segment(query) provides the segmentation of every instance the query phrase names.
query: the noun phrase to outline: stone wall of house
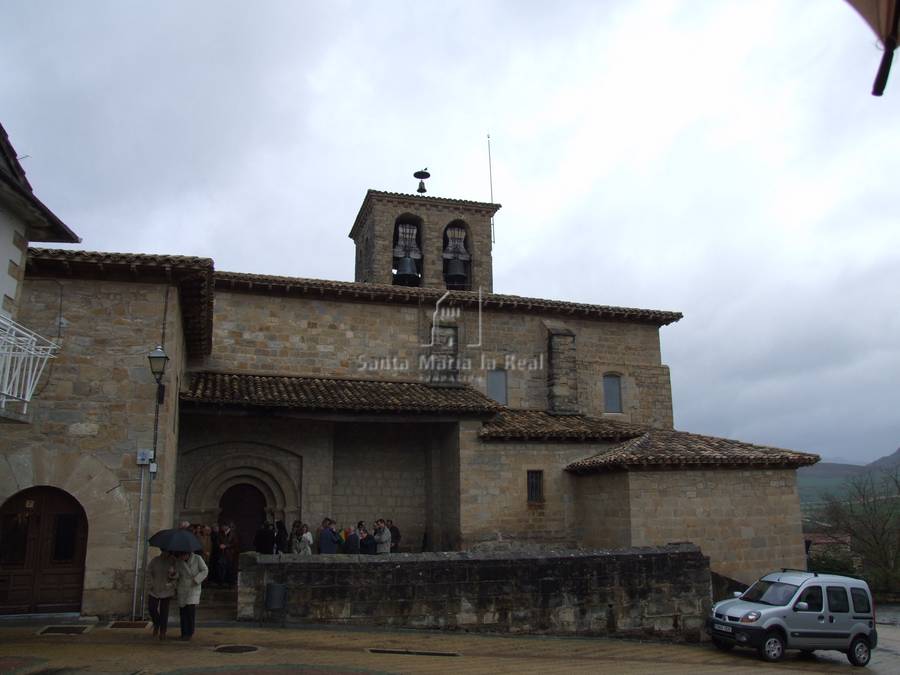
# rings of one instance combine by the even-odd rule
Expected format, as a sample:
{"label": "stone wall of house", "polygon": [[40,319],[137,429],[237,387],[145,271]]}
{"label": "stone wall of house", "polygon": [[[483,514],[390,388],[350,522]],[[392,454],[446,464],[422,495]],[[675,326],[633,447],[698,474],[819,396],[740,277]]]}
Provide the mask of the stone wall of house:
{"label": "stone wall of house", "polygon": [[21,291],[21,286],[24,275],[26,250],[28,245],[25,236],[25,226],[21,219],[16,216],[9,210],[0,205],[0,314],[16,319],[19,298]]}
{"label": "stone wall of house", "polygon": [[360,520],[364,520],[370,532],[374,531],[374,521],[380,517],[393,520],[401,532],[400,550],[420,551],[427,524],[427,493],[430,486],[426,480],[429,439],[428,431],[423,425],[405,424],[355,424],[349,423],[336,426],[334,446],[333,517],[341,526],[354,526]]}
{"label": "stone wall of house", "polygon": [[631,512],[631,545],[638,546],[677,541],[690,541],[698,545],[710,559],[711,568],[718,573],[746,583],[775,568],[788,567],[805,569],[806,562],[795,473],[793,469],[724,469],[694,470],[632,471],[620,476],[628,481]]}
{"label": "stone wall of house", "polygon": [[426,466],[426,479],[429,485],[426,495],[426,530],[423,536],[422,549],[426,551],[444,551],[459,550],[461,545],[460,504],[460,472],[459,443],[460,425],[455,423],[432,425],[432,434],[428,450]]}
{"label": "stone wall of house", "polygon": [[[654,636],[699,640],[710,601],[710,575],[708,559],[693,545],[680,545],[661,548],[603,552],[590,551],[525,555],[480,555],[468,553],[400,554],[381,556],[272,556],[242,555],[237,618],[260,621],[285,619],[292,622],[379,625],[408,628],[442,628],[519,633]],[[284,610],[266,611],[267,584],[282,584],[287,588]]]}
{"label": "stone wall of house", "polygon": [[[161,341],[165,286],[157,284],[30,278],[25,280],[18,320],[42,335],[62,344],[60,353],[46,368],[30,408],[33,414],[31,424],[5,425],[0,436],[0,503],[21,490],[34,486],[53,486],[68,492],[82,505],[88,520],[88,540],[82,611],[86,614],[129,613],[132,599],[141,468],[136,464],[137,450],[152,448],[157,387],[148,367],[147,353]],[[164,379],[168,392],[160,410],[157,454],[160,478],[153,481],[151,529],[171,523],[175,462],[174,436],[177,425],[177,387],[185,365],[178,292],[170,287],[164,346],[171,360]]]}
{"label": "stone wall of house", "polygon": [[[216,293],[213,352],[205,366],[216,370],[293,375],[415,380],[427,379],[428,371],[422,369],[423,357],[427,358],[434,307],[283,296],[278,294],[231,292],[220,290]],[[608,371],[621,374],[623,412],[614,418],[661,427],[672,427],[672,406],[668,367],[661,365],[658,328],[651,325],[571,318],[567,316],[554,319],[553,324],[574,333],[577,380],[569,389],[577,391],[577,408],[585,414],[603,415],[602,375]],[[486,393],[486,371],[496,368],[507,370],[508,404],[515,408],[547,409],[548,401],[548,316],[515,311],[485,310],[480,318],[473,308],[463,308],[456,321],[461,379]]]}
{"label": "stone wall of house", "polygon": [[[575,501],[576,476],[562,470],[569,463],[595,451],[583,444],[543,443],[481,442],[478,438],[479,424],[462,422],[460,436],[460,514],[464,548],[493,542],[517,545],[532,543],[573,547],[577,542],[575,526],[583,518]],[[543,501],[528,501],[527,471],[543,471]]]}
{"label": "stone wall of house", "polygon": [[579,542],[586,547],[595,548],[621,548],[631,546],[631,504],[628,474],[624,472],[609,472],[577,476],[575,480],[576,505],[579,519],[575,529]]}

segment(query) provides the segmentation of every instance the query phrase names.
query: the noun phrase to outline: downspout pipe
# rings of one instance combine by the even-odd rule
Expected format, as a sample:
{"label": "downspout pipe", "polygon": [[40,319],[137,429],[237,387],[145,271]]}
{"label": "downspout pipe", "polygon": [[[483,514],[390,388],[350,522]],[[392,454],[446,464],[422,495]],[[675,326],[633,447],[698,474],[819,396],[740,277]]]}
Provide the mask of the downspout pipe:
{"label": "downspout pipe", "polygon": [[137,532],[135,546],[135,560],[132,610],[132,620],[138,620],[137,612],[141,553],[141,546],[143,538],[143,529],[144,517],[143,513],[145,472],[145,465],[141,465],[140,470],[140,493],[137,517]]}

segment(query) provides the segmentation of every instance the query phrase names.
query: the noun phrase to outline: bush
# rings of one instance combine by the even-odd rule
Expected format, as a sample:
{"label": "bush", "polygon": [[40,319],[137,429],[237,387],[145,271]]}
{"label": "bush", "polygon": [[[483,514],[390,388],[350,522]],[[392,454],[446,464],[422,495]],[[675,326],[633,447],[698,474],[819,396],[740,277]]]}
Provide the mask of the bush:
{"label": "bush", "polygon": [[847,552],[832,548],[822,550],[808,557],[808,568],[810,572],[827,573],[848,576],[858,576],[858,571],[851,557]]}

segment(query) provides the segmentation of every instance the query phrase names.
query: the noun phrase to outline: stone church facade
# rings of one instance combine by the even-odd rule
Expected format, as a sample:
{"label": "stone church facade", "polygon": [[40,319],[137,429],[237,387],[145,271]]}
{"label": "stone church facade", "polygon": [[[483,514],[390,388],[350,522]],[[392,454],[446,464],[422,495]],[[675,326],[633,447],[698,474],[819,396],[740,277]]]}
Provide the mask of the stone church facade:
{"label": "stone church facade", "polygon": [[[660,358],[659,329],[682,318],[674,312],[593,305],[499,294],[493,291],[491,219],[499,204],[369,191],[349,232],[356,245],[356,281],[344,282],[217,271],[209,258],[29,248],[18,320],[58,340],[61,349],[43,376],[27,423],[3,425],[0,440],[0,546],[16,531],[23,539],[21,559],[0,555],[0,613],[59,609],[40,587],[26,524],[35,490],[57,490],[81,506],[69,552],[82,560],[81,595],[66,607],[88,614],[126,614],[131,611],[142,553],[139,529],[147,516],[151,532],[181,521],[235,520],[246,544],[262,517],[318,524],[326,515],[344,525],[385,516],[401,526],[403,552],[541,547],[610,549],[691,540],[710,558],[712,570],[746,582],[774,566],[806,567],[794,470],[819,459],[814,455],[674,431],[669,371]],[[161,393],[147,366],[147,353],[160,343],[169,357]],[[136,462],[139,452],[155,446],[154,472]],[[46,530],[46,548],[59,547],[59,527]]]}

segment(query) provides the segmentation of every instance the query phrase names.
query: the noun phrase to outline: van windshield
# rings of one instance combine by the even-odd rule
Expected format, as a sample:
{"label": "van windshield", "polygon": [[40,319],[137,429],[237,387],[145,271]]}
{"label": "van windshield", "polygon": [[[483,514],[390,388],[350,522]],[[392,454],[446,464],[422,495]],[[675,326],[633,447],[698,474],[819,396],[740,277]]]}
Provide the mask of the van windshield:
{"label": "van windshield", "polygon": [[787,605],[799,587],[795,585],[779,582],[775,582],[759,580],[750,587],[741,597],[742,600],[775,606],[782,606]]}

